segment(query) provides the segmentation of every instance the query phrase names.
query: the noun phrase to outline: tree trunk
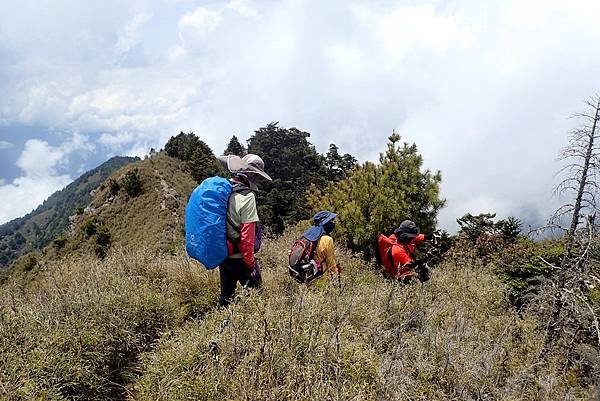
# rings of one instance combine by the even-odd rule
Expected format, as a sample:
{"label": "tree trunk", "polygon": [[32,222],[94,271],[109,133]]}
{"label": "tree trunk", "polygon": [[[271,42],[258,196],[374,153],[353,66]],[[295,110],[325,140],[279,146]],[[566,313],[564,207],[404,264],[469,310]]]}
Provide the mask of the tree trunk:
{"label": "tree trunk", "polygon": [[573,249],[575,241],[575,234],[581,218],[582,203],[587,183],[589,169],[592,157],[597,126],[600,110],[600,98],[596,100],[595,109],[595,113],[592,127],[587,144],[583,167],[578,187],[571,223],[566,236],[566,242],[564,247],[565,253],[562,259],[560,268],[559,279],[554,294],[555,298],[553,304],[551,319],[547,329],[542,351],[542,355],[546,355],[556,340],[558,334],[562,328],[559,321],[562,310],[564,305],[562,297],[564,292],[571,261],[573,257]]}

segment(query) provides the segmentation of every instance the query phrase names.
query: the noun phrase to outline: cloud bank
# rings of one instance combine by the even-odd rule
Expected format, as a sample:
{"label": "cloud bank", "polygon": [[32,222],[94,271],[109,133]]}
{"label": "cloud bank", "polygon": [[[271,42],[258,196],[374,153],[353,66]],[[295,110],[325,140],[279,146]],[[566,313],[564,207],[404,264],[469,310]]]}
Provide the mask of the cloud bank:
{"label": "cloud bank", "polygon": [[27,140],[25,147],[17,161],[17,164],[23,174],[8,184],[0,181],[0,199],[9,200],[0,204],[0,221],[5,222],[29,212],[33,210],[51,194],[69,184],[74,179],[68,174],[60,173],[60,166],[67,163],[70,154],[76,152],[93,151],[93,146],[88,143],[85,138],[79,135],[73,135],[70,140],[58,147],[53,147],[46,142],[36,139]]}
{"label": "cloud bank", "polygon": [[[496,211],[501,216],[523,213],[526,220],[541,220],[558,202],[550,196],[557,166],[555,158],[573,122],[568,119],[599,86],[600,53],[591,52],[600,38],[600,25],[595,20],[600,4],[592,0],[516,0],[501,2],[483,2],[474,0],[422,1],[252,1],[242,0],[206,2],[157,0],[126,3],[116,1],[62,2],[7,1],[0,5],[0,87],[0,124],[34,124],[72,132],[85,132],[92,144],[113,153],[142,154],[151,147],[160,148],[170,136],[181,131],[195,131],[220,153],[233,133],[247,139],[255,129],[273,120],[312,132],[311,141],[323,152],[333,142],[362,160],[376,160],[393,128],[407,141],[416,142],[428,168],[443,170],[442,194],[449,202],[439,219],[444,228],[455,229],[454,220],[466,212]],[[52,185],[44,186],[23,181],[2,186],[2,197],[11,201],[0,219],[15,216],[21,202],[20,188],[43,199],[59,182],[56,164],[43,166]],[[9,151],[33,152],[34,145]],[[22,166],[23,180],[32,174]]]}

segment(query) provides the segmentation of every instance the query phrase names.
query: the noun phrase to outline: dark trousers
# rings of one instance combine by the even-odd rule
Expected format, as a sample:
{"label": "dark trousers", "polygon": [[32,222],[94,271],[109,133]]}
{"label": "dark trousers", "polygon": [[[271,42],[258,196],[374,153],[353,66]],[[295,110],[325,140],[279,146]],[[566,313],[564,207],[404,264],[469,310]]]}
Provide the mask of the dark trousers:
{"label": "dark trousers", "polygon": [[242,286],[248,288],[259,288],[262,283],[261,273],[259,265],[257,261],[254,269],[256,270],[253,278],[250,274],[250,271],[241,258],[228,258],[219,266],[220,280],[220,290],[219,305],[225,307],[231,303],[235,295],[238,280]]}

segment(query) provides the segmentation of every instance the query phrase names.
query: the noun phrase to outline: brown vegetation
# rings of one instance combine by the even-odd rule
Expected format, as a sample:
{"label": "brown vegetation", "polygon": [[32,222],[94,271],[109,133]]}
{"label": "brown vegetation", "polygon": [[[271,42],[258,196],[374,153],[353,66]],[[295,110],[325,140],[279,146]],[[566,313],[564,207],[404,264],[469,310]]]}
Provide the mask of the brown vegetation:
{"label": "brown vegetation", "polygon": [[589,399],[588,386],[574,366],[564,371],[560,361],[539,365],[538,355],[544,336],[534,315],[519,316],[506,301],[505,290],[489,268],[474,259],[455,259],[438,266],[428,283],[404,286],[383,279],[371,266],[344,250],[338,250],[344,270],[339,289],[337,278],[323,279],[310,287],[299,285],[287,276],[285,265],[287,250],[295,233],[289,233],[276,240],[267,240],[260,256],[264,271],[265,287],[262,292],[242,293],[230,309],[216,309],[218,272],[208,272],[182,255],[156,257],[154,252],[124,252],[112,249],[103,261],[93,257],[73,258],[46,265],[29,284],[13,280],[0,288],[0,392],[2,399],[114,399],[161,400],[202,399],[271,400],[276,399],[438,400],[455,399],[518,400]]}

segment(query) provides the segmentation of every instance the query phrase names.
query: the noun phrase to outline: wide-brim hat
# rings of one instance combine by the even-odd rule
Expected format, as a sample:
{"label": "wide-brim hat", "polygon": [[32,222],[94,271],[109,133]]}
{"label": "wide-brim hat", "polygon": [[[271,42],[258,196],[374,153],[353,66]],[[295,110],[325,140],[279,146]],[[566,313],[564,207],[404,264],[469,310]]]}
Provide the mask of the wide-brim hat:
{"label": "wide-brim hat", "polygon": [[303,233],[303,237],[311,241],[315,241],[322,236],[325,232],[324,225],[333,220],[337,217],[337,214],[332,212],[326,211],[320,211],[313,216],[314,225],[308,229]]}
{"label": "wide-brim hat", "polygon": [[337,214],[326,210],[322,210],[317,213],[313,216],[313,219],[314,225],[319,225],[323,226],[327,223],[333,220],[337,217]]}
{"label": "wide-brim hat", "polygon": [[230,172],[236,174],[236,173],[249,174],[247,173],[257,174],[270,181],[273,179],[264,171],[264,163],[259,156],[253,154],[249,154],[242,158],[236,155],[219,156],[218,158],[227,168]]}

